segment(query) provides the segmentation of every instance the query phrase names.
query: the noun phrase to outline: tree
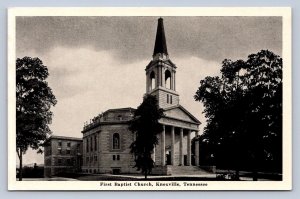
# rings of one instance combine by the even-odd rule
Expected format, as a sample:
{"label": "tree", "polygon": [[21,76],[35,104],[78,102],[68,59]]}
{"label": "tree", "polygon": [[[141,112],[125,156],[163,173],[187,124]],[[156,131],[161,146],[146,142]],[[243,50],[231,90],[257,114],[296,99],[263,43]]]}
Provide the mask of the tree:
{"label": "tree", "polygon": [[20,161],[19,172],[19,180],[22,181],[22,157],[26,152],[29,146],[30,147],[42,153],[41,147],[46,139],[51,133],[51,131],[48,125],[51,123],[52,113],[50,110],[51,106],[55,106],[57,102],[55,97],[53,94],[51,89],[45,80],[49,75],[47,67],[43,65],[42,61],[38,58],[25,57],[21,59],[19,57],[16,61],[16,151]]}
{"label": "tree", "polygon": [[158,107],[158,103],[156,97],[151,95],[146,95],[143,100],[142,104],[138,107],[134,114],[134,117],[130,124],[129,129],[131,131],[135,134],[135,138],[134,142],[130,145],[131,151],[135,156],[135,167],[140,170],[144,173],[146,179],[148,174],[150,174],[152,169],[154,166],[154,162],[151,157],[151,152],[152,154],[154,148],[158,143],[157,134],[163,131],[163,126],[159,123],[159,119],[164,115],[163,110]]}
{"label": "tree", "polygon": [[282,59],[277,55],[267,50],[263,50],[257,53],[249,55],[246,61],[241,60],[233,61],[226,59],[222,62],[221,77],[208,77],[200,81],[200,86],[195,95],[195,100],[203,103],[205,108],[204,112],[207,119],[207,124],[204,130],[204,137],[208,139],[210,144],[213,146],[218,165],[234,168],[237,172],[241,169],[252,169],[255,181],[258,169],[268,169],[261,166],[267,164],[267,160],[271,160],[277,171],[281,171],[282,153]]}

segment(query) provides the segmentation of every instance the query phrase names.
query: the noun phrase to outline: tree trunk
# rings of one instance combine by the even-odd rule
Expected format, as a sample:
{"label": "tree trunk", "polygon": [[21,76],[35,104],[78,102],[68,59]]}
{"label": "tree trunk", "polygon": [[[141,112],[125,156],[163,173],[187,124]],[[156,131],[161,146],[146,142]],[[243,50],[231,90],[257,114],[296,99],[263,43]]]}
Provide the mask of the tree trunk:
{"label": "tree trunk", "polygon": [[22,181],[22,152],[20,148],[19,157],[19,181]]}

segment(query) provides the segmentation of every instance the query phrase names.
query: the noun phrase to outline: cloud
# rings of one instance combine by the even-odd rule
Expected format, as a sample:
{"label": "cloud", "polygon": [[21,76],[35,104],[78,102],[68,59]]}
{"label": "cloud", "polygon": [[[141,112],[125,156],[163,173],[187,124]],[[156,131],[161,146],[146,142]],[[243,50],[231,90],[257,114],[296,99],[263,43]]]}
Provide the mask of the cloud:
{"label": "cloud", "polygon": [[[40,52],[45,52],[57,47],[76,48],[80,48],[83,46],[90,46],[99,51],[107,51],[114,52],[116,56],[126,62],[134,62],[146,59],[153,51],[157,22],[157,17],[58,17],[48,17],[17,17],[16,23],[16,29],[17,49],[21,51],[30,49]],[[282,17],[164,17],[164,22],[169,53],[174,57],[193,56],[208,60],[220,61],[226,58],[237,59],[259,51],[262,49],[268,49],[273,51],[277,54],[281,55],[282,43]]]}

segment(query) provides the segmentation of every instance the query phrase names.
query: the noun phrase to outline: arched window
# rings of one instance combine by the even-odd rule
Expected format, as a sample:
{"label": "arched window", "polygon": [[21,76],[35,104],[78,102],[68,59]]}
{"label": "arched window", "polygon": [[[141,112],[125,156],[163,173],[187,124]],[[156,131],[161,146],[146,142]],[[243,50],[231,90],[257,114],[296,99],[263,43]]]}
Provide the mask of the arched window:
{"label": "arched window", "polygon": [[113,136],[113,149],[120,149],[120,137],[118,133],[114,133]]}
{"label": "arched window", "polygon": [[150,90],[153,90],[154,89],[156,85],[154,84],[156,84],[155,79],[155,74],[153,70],[150,75],[150,82],[151,80],[150,84],[151,83],[150,87],[151,85]]}
{"label": "arched window", "polygon": [[165,73],[165,84],[166,88],[171,89],[171,72],[168,70],[166,70]]}

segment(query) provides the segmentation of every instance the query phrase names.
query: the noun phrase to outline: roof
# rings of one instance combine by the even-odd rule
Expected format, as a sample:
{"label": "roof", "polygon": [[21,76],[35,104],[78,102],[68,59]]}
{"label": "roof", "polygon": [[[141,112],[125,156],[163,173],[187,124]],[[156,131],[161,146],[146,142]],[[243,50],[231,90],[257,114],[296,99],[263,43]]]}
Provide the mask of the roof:
{"label": "roof", "polygon": [[[178,104],[179,105],[171,106],[173,107],[164,108],[164,113],[169,112],[171,115],[166,114],[166,117],[169,117],[179,119],[184,121],[191,122],[197,124],[201,124],[201,122],[194,116],[182,106]],[[176,116],[174,114],[173,110],[177,110],[176,109],[181,111],[182,113],[182,114],[186,115],[185,118]],[[191,118],[187,120],[186,118]],[[187,116],[189,117],[186,117]]]}
{"label": "roof", "polygon": [[132,116],[130,115],[121,116],[121,118],[118,117],[120,116],[109,118],[107,120],[106,115],[107,117],[108,113],[114,113],[112,114],[118,113],[122,114],[127,112],[128,113],[133,114],[136,109],[129,107],[125,107],[127,108],[121,108],[109,109],[102,113],[92,119],[90,123],[84,125],[82,132],[83,133],[100,125],[117,124],[125,124],[129,122],[131,120]]}
{"label": "roof", "polygon": [[111,112],[127,111],[135,111],[135,109],[131,107],[127,107],[125,108],[121,108],[109,109],[104,112],[104,113]]}
{"label": "roof", "polygon": [[157,62],[159,64],[165,64],[170,66],[174,68],[177,68],[175,64],[169,59],[165,60],[151,60],[148,65],[147,65],[145,70],[146,70],[153,66],[156,66]]}
{"label": "roof", "polygon": [[54,139],[62,139],[67,140],[78,141],[82,141],[82,138],[73,137],[63,136],[59,136],[54,135],[50,136],[47,140]]}
{"label": "roof", "polygon": [[160,53],[164,53],[164,54],[168,55],[166,40],[165,35],[164,27],[163,23],[163,19],[161,18],[159,18],[158,21],[156,37],[154,49],[154,51],[153,55]]}

